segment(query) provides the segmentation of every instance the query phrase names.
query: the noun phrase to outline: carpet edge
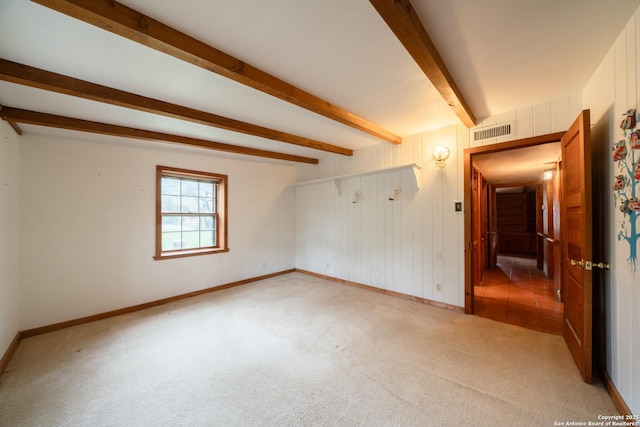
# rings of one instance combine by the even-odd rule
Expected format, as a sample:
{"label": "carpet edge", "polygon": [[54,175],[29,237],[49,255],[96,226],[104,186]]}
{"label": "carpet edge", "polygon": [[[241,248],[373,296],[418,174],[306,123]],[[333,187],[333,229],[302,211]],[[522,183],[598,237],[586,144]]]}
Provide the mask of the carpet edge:
{"label": "carpet edge", "polygon": [[20,342],[23,337],[22,332],[18,331],[0,360],[0,375],[2,375],[11,358],[15,352]]}
{"label": "carpet edge", "polygon": [[20,334],[21,339],[27,338],[38,335],[66,328],[109,318],[173,302],[188,298],[247,284],[277,276],[294,272],[295,269],[286,270],[246,279],[187,293],[161,299],[105,312],[43,326],[21,331]]}
{"label": "carpet edge", "polygon": [[329,276],[302,269],[296,268],[295,271],[300,273],[343,284],[374,292],[420,303],[456,312],[463,313],[465,308],[441,302],[415,296],[394,291],[379,288],[372,286],[350,281]]}

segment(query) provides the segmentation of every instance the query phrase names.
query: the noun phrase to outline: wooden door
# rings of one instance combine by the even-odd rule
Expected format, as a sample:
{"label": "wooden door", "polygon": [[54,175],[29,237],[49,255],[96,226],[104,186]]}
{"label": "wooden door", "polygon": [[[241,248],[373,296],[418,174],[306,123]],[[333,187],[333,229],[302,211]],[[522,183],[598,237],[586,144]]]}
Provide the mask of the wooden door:
{"label": "wooden door", "polygon": [[479,195],[480,203],[480,234],[481,248],[480,259],[482,264],[480,269],[483,271],[487,269],[489,265],[489,217],[488,194],[488,184],[484,176],[482,176],[481,185],[481,191]]}
{"label": "wooden door", "polygon": [[480,184],[482,176],[478,170],[474,168],[472,178],[473,216],[474,220],[473,229],[472,245],[473,257],[473,264],[474,268],[473,273],[473,285],[480,285],[482,278],[481,244],[481,206],[480,202],[481,186]]}
{"label": "wooden door", "polygon": [[489,220],[490,238],[490,261],[489,268],[492,269],[496,267],[497,263],[498,244],[497,231],[496,199],[496,192],[495,187],[491,186],[489,188],[489,214],[490,222]]}
{"label": "wooden door", "polygon": [[547,254],[546,248],[548,242],[544,236],[547,235],[546,231],[543,226],[544,222],[544,217],[545,212],[543,209],[543,204],[544,193],[542,184],[538,184],[536,187],[535,197],[536,201],[535,208],[535,237],[534,237],[536,245],[536,264],[538,270],[544,270],[545,261],[546,259],[545,254]]}
{"label": "wooden door", "polygon": [[563,336],[585,382],[591,383],[592,378],[592,271],[584,267],[592,260],[592,218],[590,117],[589,110],[584,110],[561,139],[563,164],[562,183],[562,250],[564,277],[564,319]]}

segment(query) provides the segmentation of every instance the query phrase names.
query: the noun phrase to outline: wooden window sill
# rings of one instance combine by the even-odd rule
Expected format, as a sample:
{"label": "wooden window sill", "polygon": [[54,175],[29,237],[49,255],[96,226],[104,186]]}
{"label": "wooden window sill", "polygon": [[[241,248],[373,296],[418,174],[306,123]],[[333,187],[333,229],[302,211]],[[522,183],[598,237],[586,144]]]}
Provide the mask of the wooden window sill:
{"label": "wooden window sill", "polygon": [[161,260],[179,258],[194,256],[203,255],[222,253],[230,252],[228,248],[222,249],[215,248],[217,249],[200,249],[186,250],[173,252],[169,252],[153,256],[154,260]]}

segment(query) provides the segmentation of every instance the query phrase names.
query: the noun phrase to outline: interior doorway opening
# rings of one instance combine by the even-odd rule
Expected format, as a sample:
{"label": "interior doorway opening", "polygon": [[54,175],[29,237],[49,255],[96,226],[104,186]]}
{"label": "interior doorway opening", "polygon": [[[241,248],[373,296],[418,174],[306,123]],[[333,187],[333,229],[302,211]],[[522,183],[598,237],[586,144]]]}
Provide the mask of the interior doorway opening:
{"label": "interior doorway opening", "polygon": [[[567,131],[499,144],[464,149],[464,201],[466,206],[464,219],[465,247],[465,313],[474,314],[474,283],[477,265],[482,260],[476,249],[484,247],[478,224],[477,191],[478,186],[472,179],[477,160],[483,154],[504,154],[505,150],[546,145],[557,141],[561,141],[561,155],[558,161],[560,180],[559,202],[560,208],[560,273],[564,305],[563,322],[563,338],[584,381],[590,384],[593,374],[594,348],[597,356],[606,348],[606,326],[602,319],[606,319],[606,309],[595,311],[593,307],[603,307],[603,293],[606,277],[602,269],[595,274],[593,268],[595,260],[603,259],[603,244],[594,244],[594,236],[602,243],[607,242],[602,238],[604,225],[601,199],[604,193],[600,183],[604,181],[607,160],[606,151],[606,139],[602,138],[592,145],[591,134],[590,111],[586,109],[580,112]],[[597,326],[594,331],[594,317]]]}
{"label": "interior doorway opening", "polygon": [[[560,239],[560,182],[561,158],[559,142],[560,135],[554,134],[539,137],[465,150],[465,177],[469,190],[469,214],[467,235],[470,254],[466,259],[473,274],[467,275],[465,312],[548,333],[562,335],[564,308],[562,297],[562,283]],[[548,180],[543,180],[543,170],[548,172]]]}

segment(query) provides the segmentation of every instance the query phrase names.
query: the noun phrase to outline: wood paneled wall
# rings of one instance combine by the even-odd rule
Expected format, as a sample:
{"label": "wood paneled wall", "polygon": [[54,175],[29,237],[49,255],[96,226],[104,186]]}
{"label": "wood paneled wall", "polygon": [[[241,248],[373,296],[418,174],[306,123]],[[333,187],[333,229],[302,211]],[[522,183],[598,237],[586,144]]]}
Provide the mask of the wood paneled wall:
{"label": "wood paneled wall", "polygon": [[[297,182],[375,170],[417,162],[423,165],[420,189],[411,184],[410,172],[383,173],[345,180],[341,194],[331,182],[295,187],[296,199],[296,267],[316,273],[390,290],[462,307],[464,303],[464,215],[454,211],[454,202],[463,200],[463,150],[471,146],[469,129],[459,124],[404,138],[400,146],[380,142],[355,151],[352,157],[329,155],[321,159],[318,166],[297,165]],[[581,93],[554,100],[545,101],[482,120],[478,128],[515,120],[516,132],[510,139],[521,139],[566,129],[582,109]],[[433,167],[432,152],[437,145],[446,145],[452,152],[445,169]],[[393,203],[387,201],[389,192],[396,185],[403,187],[399,199]],[[350,198],[356,190],[362,194],[360,203],[353,205]],[[504,138],[482,141],[483,145],[504,142]]]}
{"label": "wood paneled wall", "polygon": [[[627,221],[616,205],[612,190],[613,178],[616,173],[611,157],[607,155],[602,161],[608,180],[602,184],[606,192],[604,199],[605,228],[603,241],[597,242],[603,250],[605,258],[611,265],[611,270],[605,273],[605,289],[594,291],[594,298],[603,302],[603,307],[597,304],[599,312],[596,319],[604,321],[607,345],[604,356],[607,372],[620,394],[634,414],[640,414],[640,327],[640,267],[629,260],[630,245],[617,237]],[[624,113],[629,108],[640,109],[640,63],[638,59],[640,52],[640,11],[635,12],[583,91],[585,108],[591,109],[592,126],[592,137],[596,143],[605,145],[605,152],[610,153],[615,143],[624,137],[619,125]],[[596,296],[595,291],[603,293]]]}
{"label": "wood paneled wall", "polygon": [[[296,187],[296,267],[321,274],[458,306],[464,303],[462,284],[463,250],[462,246],[463,214],[454,212],[454,201],[461,201],[458,150],[459,139],[468,139],[468,130],[462,127],[450,127],[439,132],[410,137],[401,147],[391,149],[390,145],[380,144],[358,151],[351,165],[336,161],[330,173],[337,175],[414,163],[422,164],[418,187],[411,169],[344,179],[340,193],[332,181]],[[434,168],[432,158],[433,147],[438,144],[448,145],[452,153],[445,169]],[[389,201],[389,193],[398,186],[402,190],[394,201]],[[358,203],[351,203],[354,192],[361,193]]]}

